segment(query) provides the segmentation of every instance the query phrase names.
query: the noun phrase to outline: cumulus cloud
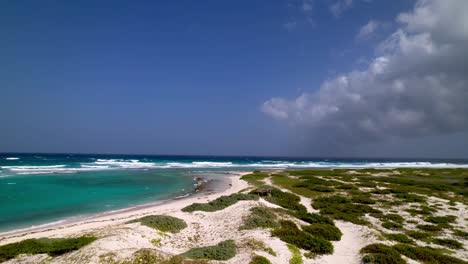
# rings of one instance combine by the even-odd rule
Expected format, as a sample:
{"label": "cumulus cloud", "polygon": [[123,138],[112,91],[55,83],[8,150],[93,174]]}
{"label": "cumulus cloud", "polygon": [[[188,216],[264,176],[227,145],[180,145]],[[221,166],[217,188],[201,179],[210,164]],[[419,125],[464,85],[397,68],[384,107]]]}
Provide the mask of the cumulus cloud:
{"label": "cumulus cloud", "polygon": [[365,70],[355,70],[323,82],[319,89],[311,93],[304,93],[294,99],[274,98],[264,102],[261,110],[272,117],[294,125],[307,133],[313,140],[325,135],[338,142],[360,143],[375,142],[390,138],[411,138],[423,136],[440,135],[468,130],[468,48],[468,0],[418,0],[412,11],[397,15],[399,26],[397,30],[376,47],[376,56]]}
{"label": "cumulus cloud", "polygon": [[358,39],[366,39],[368,38],[379,28],[380,24],[380,23],[374,20],[370,20],[368,23],[361,27],[356,37]]}

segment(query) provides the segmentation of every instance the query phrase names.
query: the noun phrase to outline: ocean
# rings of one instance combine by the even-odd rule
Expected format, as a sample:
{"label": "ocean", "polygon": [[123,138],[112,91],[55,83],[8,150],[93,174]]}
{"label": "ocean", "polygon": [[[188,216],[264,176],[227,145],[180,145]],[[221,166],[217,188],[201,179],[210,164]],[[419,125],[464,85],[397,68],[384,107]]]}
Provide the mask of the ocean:
{"label": "ocean", "polygon": [[117,210],[143,204],[187,195],[193,191],[196,176],[210,175],[215,177],[227,171],[240,171],[262,169],[336,168],[392,168],[396,167],[423,168],[468,168],[468,160],[376,159],[297,158],[251,157],[182,156],[116,155],[52,154],[0,154],[0,232],[60,222],[72,217],[83,217],[99,213]]}

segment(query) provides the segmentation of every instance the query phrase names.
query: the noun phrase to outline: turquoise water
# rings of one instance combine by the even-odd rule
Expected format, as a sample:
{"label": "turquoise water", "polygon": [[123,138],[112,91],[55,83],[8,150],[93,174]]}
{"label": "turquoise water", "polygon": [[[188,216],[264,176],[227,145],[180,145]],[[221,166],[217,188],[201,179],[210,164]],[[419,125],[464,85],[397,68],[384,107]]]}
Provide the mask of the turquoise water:
{"label": "turquoise water", "polygon": [[18,228],[22,228],[57,221],[72,216],[86,215],[105,211],[109,211],[169,198],[188,193],[193,189],[194,180],[192,174],[186,171],[166,170],[162,171],[152,170],[120,170],[116,171],[90,171],[77,173],[57,174],[20,175],[0,178],[0,230],[3,231]]}
{"label": "turquoise water", "polygon": [[210,173],[215,175],[225,171],[240,170],[271,169],[319,168],[366,168],[421,167],[441,168],[456,167],[468,168],[468,160],[419,160],[397,159],[339,159],[333,158],[321,159],[254,157],[212,157],[166,156],[116,155],[31,154],[0,154],[0,232],[20,228],[24,228],[62,220],[71,217],[84,216],[97,213],[115,210],[183,195],[190,193],[194,187],[194,176],[201,176]]}

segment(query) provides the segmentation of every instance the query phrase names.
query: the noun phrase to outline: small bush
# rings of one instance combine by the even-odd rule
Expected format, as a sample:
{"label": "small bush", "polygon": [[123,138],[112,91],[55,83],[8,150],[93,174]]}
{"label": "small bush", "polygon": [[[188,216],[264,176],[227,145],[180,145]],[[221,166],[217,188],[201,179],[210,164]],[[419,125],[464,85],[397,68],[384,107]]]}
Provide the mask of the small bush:
{"label": "small bush", "polygon": [[395,250],[401,254],[409,258],[419,261],[423,263],[432,264],[466,264],[466,262],[457,258],[445,255],[441,253],[438,250],[428,247],[411,246],[407,244],[398,244],[391,247]]}
{"label": "small bush", "polygon": [[404,218],[401,216],[397,214],[385,214],[383,218],[400,224],[404,222]]}
{"label": "small bush", "polygon": [[442,229],[442,227],[435,225],[417,225],[416,227],[419,229],[426,231],[433,232],[441,231]]}
{"label": "small bush", "polygon": [[191,249],[188,251],[182,254],[182,256],[193,259],[199,259],[222,260],[227,260],[233,258],[236,254],[236,246],[234,240],[228,240],[221,242],[214,246],[210,246]]}
{"label": "small bush", "polygon": [[76,250],[89,244],[96,240],[98,238],[87,236],[81,236],[83,237],[71,238],[49,239],[48,238],[32,239],[22,240],[24,241],[4,245],[0,247],[0,262],[6,261],[15,257],[21,254],[43,254],[45,253],[54,256],[60,255]]}
{"label": "small bush", "polygon": [[385,234],[384,236],[388,239],[399,242],[404,243],[413,243],[413,240],[412,240],[405,235],[403,234]]}
{"label": "small bush", "polygon": [[185,221],[181,219],[175,217],[163,215],[149,215],[151,216],[146,216],[141,218],[130,221],[127,223],[132,223],[139,222],[143,225],[165,232],[177,233],[181,231],[183,229],[187,227],[187,225]]}
{"label": "small bush", "polygon": [[272,196],[265,197],[266,200],[271,203],[276,204],[284,208],[289,209],[293,211],[302,211],[306,212],[307,210],[303,205],[299,203],[300,201],[300,197],[296,195],[291,193],[283,192],[277,189],[272,189],[270,195]]}
{"label": "small bush", "polygon": [[414,231],[409,231],[408,230],[407,235],[415,239],[423,239],[427,238],[431,236],[431,234],[422,232]]}
{"label": "small bush", "polygon": [[250,209],[251,213],[244,221],[243,225],[242,225],[238,228],[241,230],[249,230],[259,228],[275,228],[279,227],[279,225],[275,219],[276,219],[276,215],[269,210],[263,207],[254,207]]}
{"label": "small bush", "polygon": [[454,230],[453,235],[460,237],[462,237],[467,238],[468,236],[468,232],[467,232],[460,230]]}
{"label": "small bush", "polygon": [[361,249],[360,253],[367,254],[363,258],[363,263],[376,264],[404,264],[406,263],[401,257],[399,253],[391,247],[381,244],[371,244]]}
{"label": "small bush", "polygon": [[456,217],[452,215],[448,215],[446,216],[431,216],[424,219],[427,223],[428,222],[436,224],[444,224],[453,223],[456,221]]}
{"label": "small bush", "polygon": [[461,249],[463,248],[463,244],[455,240],[451,239],[445,239],[437,238],[430,241],[436,244],[448,247],[454,249]]}
{"label": "small bush", "polygon": [[382,223],[382,227],[383,227],[390,230],[394,230],[402,228],[402,225],[394,222],[387,221]]}
{"label": "small bush", "polygon": [[212,212],[222,210],[232,205],[233,205],[239,201],[248,200],[257,200],[260,198],[256,195],[250,194],[235,193],[228,196],[222,196],[208,203],[195,203],[186,207],[181,210],[185,212],[203,211],[208,212]]}
{"label": "small bush", "polygon": [[352,202],[362,204],[374,204],[376,203],[371,197],[363,195],[356,195],[358,196],[353,196],[351,200]]}
{"label": "small bush", "polygon": [[333,220],[328,217],[315,213],[310,213],[302,211],[301,211],[291,214],[295,217],[301,220],[310,224],[320,223],[323,224],[334,225],[334,224]]}
{"label": "small bush", "polygon": [[281,227],[272,231],[272,235],[278,237],[283,241],[294,245],[298,247],[303,249],[308,250],[312,253],[317,254],[329,254],[333,252],[333,245],[328,241],[324,239],[319,237],[315,237],[305,232],[300,230],[293,222],[289,221],[280,221]]}
{"label": "small bush", "polygon": [[394,196],[397,198],[404,200],[407,202],[414,202],[418,203],[425,202],[425,198],[419,195],[412,194],[406,193],[396,193]]}
{"label": "small bush", "polygon": [[368,205],[360,204],[353,204],[349,198],[337,195],[326,197],[320,197],[314,200],[312,204],[313,208],[320,209],[321,214],[327,215],[333,218],[348,221],[357,224],[367,224],[367,221],[362,218],[365,214],[370,213],[382,213],[378,210],[374,209]]}
{"label": "small bush", "polygon": [[314,236],[323,238],[324,239],[331,241],[338,241],[340,240],[342,236],[342,232],[336,227],[332,225],[316,223],[317,224],[312,224],[308,226],[303,227],[303,231],[308,233]]}
{"label": "small bush", "polygon": [[253,257],[249,264],[271,264],[271,262],[266,258],[265,257],[256,255],[256,256]]}

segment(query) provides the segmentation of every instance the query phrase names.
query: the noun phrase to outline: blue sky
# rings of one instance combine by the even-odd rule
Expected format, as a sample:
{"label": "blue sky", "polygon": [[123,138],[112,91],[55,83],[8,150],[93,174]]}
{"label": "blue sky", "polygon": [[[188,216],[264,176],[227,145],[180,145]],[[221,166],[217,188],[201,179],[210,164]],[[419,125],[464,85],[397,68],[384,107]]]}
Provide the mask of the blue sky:
{"label": "blue sky", "polygon": [[[352,155],[369,155],[375,152],[372,144],[389,144],[388,140],[365,142],[356,149],[347,147],[349,142],[337,141],[323,147],[315,141],[323,135],[309,136],[308,127],[276,120],[262,110],[262,106],[272,98],[292,100],[304,93],[317,93],[326,80],[331,80],[343,73],[366,69],[376,55],[376,47],[399,27],[396,18],[399,13],[411,10],[417,1],[406,0],[384,1],[345,0],[269,1],[47,1],[3,1],[0,5],[0,130],[0,152],[61,152],[256,155]],[[449,135],[434,133],[426,136],[442,138],[437,141],[457,146],[457,140],[466,138],[460,129]],[[376,154],[382,156],[434,156],[426,151],[420,153],[410,149],[403,153],[385,148]],[[444,155],[462,157],[468,152],[450,149]],[[360,29],[372,21],[376,22],[365,30]]]}

